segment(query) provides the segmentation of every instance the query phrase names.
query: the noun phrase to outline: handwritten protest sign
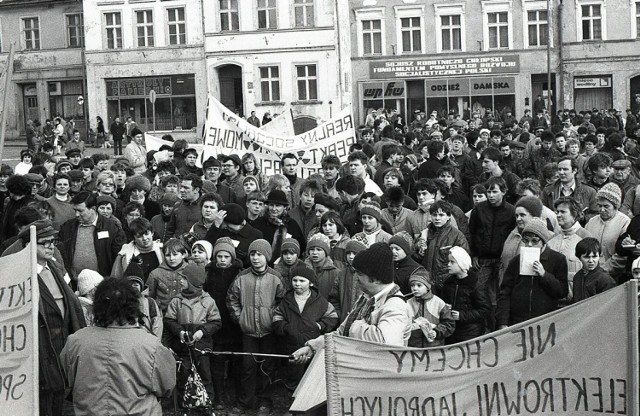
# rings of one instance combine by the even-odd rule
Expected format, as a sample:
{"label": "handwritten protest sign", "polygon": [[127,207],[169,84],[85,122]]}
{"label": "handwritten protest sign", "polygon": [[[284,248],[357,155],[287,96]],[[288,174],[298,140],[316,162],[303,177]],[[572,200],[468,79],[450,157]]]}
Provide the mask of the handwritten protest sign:
{"label": "handwritten protest sign", "polygon": [[638,369],[637,282],[631,282],[590,299],[555,312],[464,343],[429,349],[399,348],[333,335],[326,336],[326,363],[328,414],[345,416],[382,415],[445,415],[449,416],[532,415],[591,415],[600,413],[626,415],[638,415]]}
{"label": "handwritten protest sign", "polygon": [[37,402],[38,368],[35,363],[37,339],[34,339],[33,310],[35,300],[32,286],[31,267],[25,267],[31,264],[31,251],[28,247],[18,253],[0,258],[0,269],[2,276],[0,287],[0,415],[28,415],[37,414],[38,410]]}

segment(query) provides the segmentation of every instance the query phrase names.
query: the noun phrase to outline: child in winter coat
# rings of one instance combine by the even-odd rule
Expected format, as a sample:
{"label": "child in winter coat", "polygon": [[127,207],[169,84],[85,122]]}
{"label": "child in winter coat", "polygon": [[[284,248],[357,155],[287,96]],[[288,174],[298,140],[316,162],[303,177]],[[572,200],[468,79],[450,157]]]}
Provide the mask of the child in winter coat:
{"label": "child in winter coat", "polygon": [[[286,354],[290,354],[305,345],[305,342],[331,331],[337,326],[338,316],[334,308],[325,297],[321,296],[316,289],[317,279],[315,272],[303,264],[294,268],[292,272],[292,289],[288,291],[275,311],[273,319],[273,328],[284,344],[284,350]],[[289,379],[297,384],[304,374],[305,366],[293,365],[289,367]]]}
{"label": "child in winter coat", "polygon": [[204,267],[209,264],[212,258],[213,251],[213,247],[209,241],[203,240],[199,240],[194,242],[191,249],[191,256],[189,260],[193,263],[198,264]]}
{"label": "child in winter coat", "polygon": [[[205,282],[204,289],[215,301],[221,316],[222,328],[214,338],[212,347],[213,351],[242,351],[242,333],[238,324],[232,321],[229,309],[226,304],[227,291],[243,268],[242,261],[236,258],[236,253],[232,238],[222,237],[217,240],[213,250],[213,261],[205,267],[207,277]],[[212,380],[215,397],[213,401],[214,410],[223,410],[225,406],[225,366],[228,365],[229,381],[233,380],[236,393],[240,391],[240,381],[241,359],[237,357],[224,355],[212,355],[210,359]]]}
{"label": "child in winter coat", "polygon": [[307,244],[308,259],[306,260],[306,264],[313,269],[317,277],[317,289],[321,297],[328,298],[333,287],[338,278],[339,273],[339,269],[334,265],[333,261],[329,256],[331,252],[330,241],[326,235],[318,233],[312,236],[309,240]]}
{"label": "child in winter coat", "polygon": [[413,313],[413,321],[411,327],[412,332],[408,342],[408,346],[423,348],[444,345],[445,339],[451,335],[455,329],[455,322],[452,317],[450,307],[440,298],[432,293],[433,282],[430,275],[427,271],[414,274],[410,278],[410,284],[413,297],[407,301]]}
{"label": "child in winter coat", "polygon": [[186,266],[185,262],[189,255],[187,250],[183,243],[177,239],[170,239],[163,246],[164,261],[161,265],[150,273],[147,281],[147,285],[149,289],[149,296],[157,302],[164,314],[165,314],[171,299],[179,295],[182,289],[181,282],[182,278],[179,276],[179,272]]}
{"label": "child in winter coat", "polygon": [[339,317],[339,323],[343,322],[362,293],[362,291],[355,276],[355,269],[352,264],[356,254],[367,249],[363,242],[352,240],[348,242],[345,250],[346,254],[345,258],[347,267],[339,272],[338,278],[335,282],[328,299],[336,310]]}
{"label": "child in winter coat", "polygon": [[[210,398],[215,398],[211,379],[209,356],[202,354],[194,349],[189,354],[189,348],[194,347],[200,350],[210,349],[213,335],[221,328],[221,317],[215,302],[208,293],[203,291],[206,275],[203,267],[196,264],[190,264],[180,270],[182,292],[178,296],[172,299],[165,315],[164,322],[171,339],[170,346],[183,360],[184,369],[190,370],[192,365],[191,358],[193,357],[199,375]],[[179,391],[184,389],[187,374],[181,371],[176,385]]]}
{"label": "child in winter coat", "polygon": [[394,264],[394,281],[400,288],[402,294],[407,295],[412,292],[411,291],[409,283],[409,278],[414,274],[420,272],[426,272],[425,268],[411,258],[413,253],[412,246],[412,238],[407,232],[401,231],[393,236],[389,241],[389,244],[393,254]]}
{"label": "child in winter coat", "polygon": [[98,272],[88,269],[83,269],[78,275],[78,290],[77,295],[82,307],[87,326],[93,326],[94,315],[93,312],[93,300],[96,288],[100,282],[102,282],[103,278]]}
{"label": "child in winter coat", "polygon": [[[600,265],[601,244],[596,238],[589,237],[584,239],[577,243],[575,253],[582,263],[582,269],[575,274],[573,280],[573,296],[572,303],[575,303],[615,287],[616,283],[614,279]],[[632,268],[636,265],[637,261],[634,261]]]}
{"label": "child in winter coat", "polygon": [[140,259],[134,256],[129,263],[128,267],[125,271],[123,277],[129,281],[131,285],[139,294],[139,306],[140,310],[143,315],[141,324],[150,332],[155,335],[158,339],[162,339],[163,331],[163,317],[160,308],[155,301],[144,293],[144,276]]}
{"label": "child in winter coat", "polygon": [[281,256],[273,268],[282,275],[285,290],[289,290],[292,288],[291,283],[291,277],[292,279],[291,271],[296,267],[305,264],[299,257],[300,255],[300,246],[296,239],[288,238],[283,241],[281,248]]}
{"label": "child in winter coat", "polygon": [[472,264],[471,257],[463,248],[455,246],[449,250],[448,260],[448,270],[450,275],[445,281],[441,297],[451,308],[451,314],[456,323],[454,332],[445,342],[451,344],[468,340],[483,335],[485,331],[485,321],[490,311],[491,306],[486,289],[478,280],[476,274],[469,274]]}

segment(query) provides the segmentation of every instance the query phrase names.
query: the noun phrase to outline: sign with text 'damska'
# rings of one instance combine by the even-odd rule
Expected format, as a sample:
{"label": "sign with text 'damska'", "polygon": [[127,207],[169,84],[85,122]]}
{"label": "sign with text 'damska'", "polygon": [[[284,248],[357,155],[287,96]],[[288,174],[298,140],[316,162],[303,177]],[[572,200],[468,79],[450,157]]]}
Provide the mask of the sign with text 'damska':
{"label": "sign with text 'damska'", "polygon": [[32,286],[31,269],[30,247],[28,246],[20,252],[0,258],[0,273],[2,277],[0,285],[0,415],[32,415],[38,413],[37,395],[38,389],[37,342],[34,331],[34,306],[35,300]]}
{"label": "sign with text 'damska'", "polygon": [[325,349],[328,407],[327,413],[333,416],[427,415],[468,416],[512,415],[568,415],[575,416],[601,414],[638,415],[638,295],[637,282],[633,281],[572,306],[466,342],[429,349],[400,348],[333,335],[326,336]]}

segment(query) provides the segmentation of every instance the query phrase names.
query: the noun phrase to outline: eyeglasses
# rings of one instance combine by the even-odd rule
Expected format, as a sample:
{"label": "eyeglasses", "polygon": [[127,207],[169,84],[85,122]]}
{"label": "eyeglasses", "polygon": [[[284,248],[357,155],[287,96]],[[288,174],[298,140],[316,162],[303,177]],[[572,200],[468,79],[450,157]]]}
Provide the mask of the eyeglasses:
{"label": "eyeglasses", "polygon": [[536,245],[540,243],[542,241],[541,238],[537,237],[524,237],[523,236],[522,241],[525,245]]}
{"label": "eyeglasses", "polygon": [[58,240],[49,240],[45,241],[40,241],[36,244],[41,245],[46,248],[54,248],[55,246],[58,242]]}

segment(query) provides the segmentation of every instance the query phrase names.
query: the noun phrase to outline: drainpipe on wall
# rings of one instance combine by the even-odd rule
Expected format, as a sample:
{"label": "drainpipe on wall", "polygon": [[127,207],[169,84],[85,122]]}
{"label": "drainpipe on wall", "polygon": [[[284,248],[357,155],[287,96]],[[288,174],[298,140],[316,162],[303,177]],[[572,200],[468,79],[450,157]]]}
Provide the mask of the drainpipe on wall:
{"label": "drainpipe on wall", "polygon": [[[563,50],[563,24],[562,26],[563,18],[563,0],[560,0],[560,3],[558,7],[558,56],[559,64],[558,62],[559,86],[559,96],[564,100],[565,95],[564,92],[564,73]],[[570,104],[571,109],[574,106]],[[563,108],[565,107],[563,104]]]}

